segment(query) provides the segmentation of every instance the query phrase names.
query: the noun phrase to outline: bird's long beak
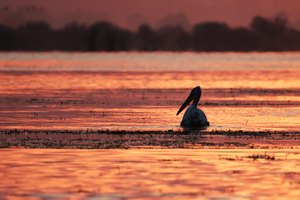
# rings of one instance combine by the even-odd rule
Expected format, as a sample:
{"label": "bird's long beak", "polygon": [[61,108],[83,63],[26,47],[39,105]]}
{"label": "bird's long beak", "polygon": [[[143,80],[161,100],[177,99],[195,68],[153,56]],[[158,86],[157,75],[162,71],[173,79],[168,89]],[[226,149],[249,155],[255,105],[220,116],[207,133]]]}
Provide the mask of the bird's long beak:
{"label": "bird's long beak", "polygon": [[185,108],[194,98],[193,94],[191,93],[184,103],[182,105],[178,111],[176,115],[177,115],[185,109]]}

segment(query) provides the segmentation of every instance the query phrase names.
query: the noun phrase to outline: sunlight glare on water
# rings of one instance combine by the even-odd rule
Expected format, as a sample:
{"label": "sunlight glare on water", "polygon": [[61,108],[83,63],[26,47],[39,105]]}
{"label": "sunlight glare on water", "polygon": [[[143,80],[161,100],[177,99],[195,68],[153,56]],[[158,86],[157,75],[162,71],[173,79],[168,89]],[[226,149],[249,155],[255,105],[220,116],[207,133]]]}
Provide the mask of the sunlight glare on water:
{"label": "sunlight glare on water", "polygon": [[[7,199],[73,199],[136,199],[227,199],[274,199],[282,196],[288,199],[298,199],[300,194],[299,182],[300,174],[297,170],[300,163],[300,153],[295,150],[256,150],[228,149],[218,150],[214,149],[208,150],[178,149],[158,149],[152,150],[148,149],[116,150],[78,150],[22,149],[3,149],[0,153],[5,159],[0,159],[0,198]],[[262,155],[261,159],[253,160],[252,155]]]}
{"label": "sunlight glare on water", "polygon": [[143,72],[148,71],[203,71],[246,70],[287,70],[299,70],[300,57],[298,52],[278,53],[197,53],[193,52],[179,53],[168,53],[164,52],[144,53],[137,52],[129,53],[125,52],[115,53],[69,53],[57,52],[47,53],[0,53],[0,70],[9,71],[13,70],[20,71],[119,71],[138,71]]}
{"label": "sunlight glare on water", "polygon": [[300,112],[300,53],[152,53],[56,53],[0,53],[0,104],[1,108],[0,119],[0,129],[99,129],[122,130],[178,130],[180,122],[182,116],[175,116],[178,109],[188,95],[191,89],[197,85],[202,87],[202,96],[200,102],[200,106],[206,113],[211,124],[210,130],[284,130],[288,131],[299,130]]}

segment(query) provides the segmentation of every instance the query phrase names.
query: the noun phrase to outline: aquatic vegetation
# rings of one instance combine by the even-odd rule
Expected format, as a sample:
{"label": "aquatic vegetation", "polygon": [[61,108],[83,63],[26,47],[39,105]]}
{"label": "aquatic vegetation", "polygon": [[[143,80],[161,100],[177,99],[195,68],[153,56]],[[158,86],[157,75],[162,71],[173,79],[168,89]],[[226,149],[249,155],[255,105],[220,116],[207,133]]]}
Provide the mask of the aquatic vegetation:
{"label": "aquatic vegetation", "polygon": [[256,154],[250,155],[245,158],[249,158],[254,160],[254,161],[259,159],[270,160],[275,160],[275,156],[273,155],[269,155],[266,153],[264,154]]}
{"label": "aquatic vegetation", "polygon": [[276,148],[284,146],[286,148],[299,148],[300,144],[300,132],[294,132],[272,131],[262,132],[236,131],[206,131],[196,130],[189,132],[185,132],[181,130],[177,131],[167,130],[169,131],[130,131],[124,130],[120,131],[102,130],[94,130],[90,129],[82,130],[25,130],[14,129],[10,130],[0,130],[0,148],[14,147],[37,148],[80,148],[87,149],[91,148],[100,149],[123,148],[196,148],[200,149],[207,148],[256,148],[261,149]]}

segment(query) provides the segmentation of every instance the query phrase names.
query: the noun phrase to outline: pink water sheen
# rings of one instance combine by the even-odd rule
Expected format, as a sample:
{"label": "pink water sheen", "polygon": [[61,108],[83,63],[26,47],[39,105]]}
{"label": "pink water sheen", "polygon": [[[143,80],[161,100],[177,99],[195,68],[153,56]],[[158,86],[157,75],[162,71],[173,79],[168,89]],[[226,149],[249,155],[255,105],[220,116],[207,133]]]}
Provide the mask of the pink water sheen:
{"label": "pink water sheen", "polygon": [[[272,131],[277,130],[286,131],[285,138],[291,137],[291,140],[265,140],[260,147],[265,149],[242,149],[250,146],[236,146],[239,140],[250,140],[253,148],[258,137],[251,137],[256,134],[263,138],[264,134],[252,133],[245,138],[237,136],[228,137],[224,135],[218,139],[229,143],[218,150],[216,146],[203,145],[201,149],[149,149],[138,147],[132,149],[98,150],[68,149],[35,149],[9,148],[0,150],[0,199],[152,199],[299,199],[300,183],[299,167],[300,163],[299,143],[290,132],[300,130],[300,53],[152,53],[73,53],[46,53],[0,53],[0,129],[81,130],[91,129],[128,130],[181,130],[179,125],[182,115],[176,116],[177,111],[193,87],[199,85],[203,88],[199,107],[204,110],[211,124],[206,131],[221,130]],[[30,140],[35,146],[39,146],[38,141],[33,134]],[[13,136],[13,131],[2,135],[2,140]],[[25,131],[18,141],[23,143],[27,136]],[[103,139],[99,133],[94,143]],[[53,142],[50,137],[44,138],[49,143]],[[64,135],[65,142],[72,141]],[[257,154],[260,159],[252,159]],[[63,135],[52,134],[57,138]],[[215,135],[216,141],[219,135]],[[92,142],[88,140],[80,142]]]}
{"label": "pink water sheen", "polygon": [[[298,168],[300,164],[300,153],[296,150],[279,150],[215,149],[202,150],[184,149],[157,149],[153,150],[147,149],[117,150],[78,150],[9,149],[2,149],[0,153],[5,159],[0,159],[0,198],[9,199],[108,199],[112,200],[131,199],[216,199],[220,198],[237,199],[298,199],[300,194],[300,176]],[[254,155],[267,155],[276,159],[274,160],[260,159],[254,160],[250,157]]]}
{"label": "pink water sheen", "polygon": [[99,129],[122,130],[178,130],[181,117],[175,115],[178,109],[194,86],[200,85],[203,91],[199,107],[204,110],[211,124],[208,130],[281,130],[288,131],[299,130],[300,124],[300,53],[152,53],[55,53],[0,53],[0,129]]}

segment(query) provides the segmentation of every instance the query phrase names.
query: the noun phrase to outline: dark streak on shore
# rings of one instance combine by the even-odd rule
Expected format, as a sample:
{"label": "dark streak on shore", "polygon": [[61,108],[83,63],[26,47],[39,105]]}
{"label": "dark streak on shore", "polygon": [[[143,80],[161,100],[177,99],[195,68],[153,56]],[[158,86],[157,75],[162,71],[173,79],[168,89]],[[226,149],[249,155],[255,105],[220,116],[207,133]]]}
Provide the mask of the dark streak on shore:
{"label": "dark streak on shore", "polygon": [[90,130],[19,130],[16,129],[12,130],[0,130],[0,148],[7,148],[15,147],[28,148],[39,148],[88,149],[114,149],[121,148],[125,149],[130,148],[202,148],[282,148],[300,148],[300,132],[290,132],[276,131],[272,132],[266,131],[257,132],[245,131],[205,131],[200,130],[184,131],[130,131]]}

